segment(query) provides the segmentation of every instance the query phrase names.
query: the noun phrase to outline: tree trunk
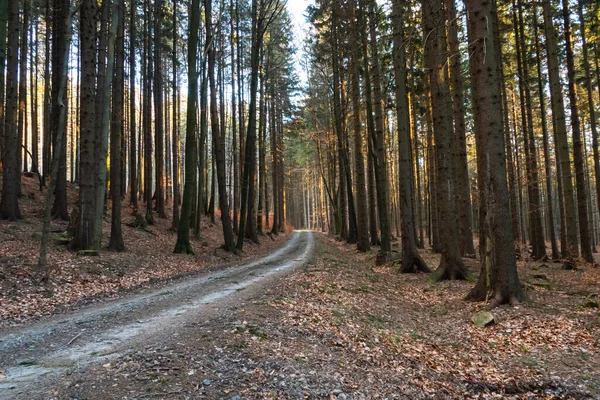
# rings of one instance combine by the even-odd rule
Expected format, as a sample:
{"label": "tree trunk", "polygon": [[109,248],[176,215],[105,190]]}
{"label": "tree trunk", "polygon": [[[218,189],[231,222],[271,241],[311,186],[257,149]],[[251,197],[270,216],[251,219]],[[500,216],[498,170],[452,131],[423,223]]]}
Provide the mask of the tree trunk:
{"label": "tree trunk", "polygon": [[96,114],[95,104],[96,100],[95,74],[96,68],[96,2],[92,0],[84,0],[81,4],[80,26],[81,44],[80,49],[82,76],[81,74],[80,121],[80,190],[78,207],[79,221],[71,246],[75,249],[84,250],[92,248],[96,220],[95,205],[96,162],[95,153],[96,142],[95,127]]}
{"label": "tree trunk", "polygon": [[114,5],[115,9],[114,14],[116,18],[112,23],[117,25],[117,32],[114,46],[115,48],[115,66],[114,83],[112,97],[112,122],[110,136],[110,193],[112,201],[111,230],[110,239],[108,247],[111,250],[120,252],[125,250],[121,221],[121,177],[122,159],[123,155],[121,138],[124,132],[124,56],[125,52],[124,39],[124,4],[120,0],[116,0]]}
{"label": "tree trunk", "polygon": [[553,123],[556,139],[557,154],[560,161],[560,178],[562,182],[563,196],[566,228],[567,246],[562,252],[564,257],[578,257],[577,222],[573,191],[572,174],[569,145],[568,143],[562,85],[560,79],[560,69],[557,40],[554,25],[552,19],[551,5],[550,0],[542,0],[544,23],[544,27],[546,38],[546,47],[548,62],[548,72],[550,84],[551,104],[553,119]]}
{"label": "tree trunk", "polygon": [[[350,77],[351,83],[350,91],[352,103],[352,125],[354,133],[354,165],[356,184],[357,249],[362,252],[370,251],[370,244],[369,237],[367,192],[363,151],[364,143],[362,129],[360,91],[360,64],[361,56],[360,47],[357,45],[351,55],[351,68]],[[355,19],[355,1],[352,4],[352,12],[351,41],[357,44],[360,43],[359,34],[359,27],[356,26]]]}
{"label": "tree trunk", "polygon": [[212,17],[212,7],[211,0],[205,0],[206,40],[208,45],[207,49],[208,63],[208,74],[210,90],[210,113],[211,125],[215,163],[216,164],[219,196],[219,201],[224,238],[224,249],[227,251],[235,251],[235,246],[228,203],[226,182],[224,144],[224,139],[220,133],[217,103],[216,83],[214,74],[216,57],[213,34]]}
{"label": "tree trunk", "polygon": [[188,55],[188,95],[186,119],[185,167],[185,176],[183,198],[180,222],[178,226],[178,236],[175,246],[174,253],[193,254],[189,236],[192,209],[195,201],[194,196],[196,192],[197,177],[196,154],[197,149],[196,140],[197,104],[198,82],[197,62],[198,44],[198,36],[200,21],[200,0],[192,0],[189,19],[190,23],[189,40],[187,49]]}
{"label": "tree trunk", "polygon": [[581,246],[581,256],[588,262],[593,262],[593,256],[591,251],[590,228],[587,206],[587,195],[581,133],[576,89],[575,74],[575,70],[571,32],[570,13],[567,0],[563,0],[562,3],[567,66],[567,70],[569,94],[569,102],[571,115],[571,126],[573,138],[573,151],[576,176],[577,200],[577,208],[579,220],[579,230]]}
{"label": "tree trunk", "polygon": [[[94,248],[97,249],[101,248],[104,205],[106,195],[107,173],[107,166],[106,161],[108,152],[110,114],[110,109],[112,93],[112,87],[114,75],[115,53],[115,44],[119,22],[119,10],[120,0],[113,0],[111,6],[112,16],[110,24],[110,28],[107,32],[107,47],[106,70],[103,84],[101,85],[103,92],[101,97],[102,105],[101,123],[102,131],[100,135],[96,135],[102,140],[97,145],[100,157],[97,161],[96,192],[96,219],[94,241]],[[108,6],[108,2],[103,5]]]}
{"label": "tree trunk", "polygon": [[484,238],[483,243],[487,256],[481,260],[482,268],[477,287],[485,288],[478,293],[471,292],[469,298],[476,300],[485,300],[490,293],[494,305],[505,303],[513,304],[523,300],[524,296],[518,277],[514,249],[514,239],[511,224],[506,171],[504,136],[502,114],[497,112],[501,107],[501,67],[498,62],[497,43],[498,38],[491,27],[496,23],[496,14],[495,3],[485,0],[467,0],[468,22],[468,39],[472,45],[470,64],[472,87],[472,96],[478,155],[478,166],[488,166],[480,171],[484,179],[481,185],[483,190],[482,199],[485,203],[485,219],[479,222],[484,224]]}
{"label": "tree trunk", "polygon": [[455,0],[446,0],[446,7],[448,26],[448,42],[450,54],[450,67],[451,89],[453,112],[457,150],[457,193],[460,231],[460,252],[462,256],[466,256],[475,257],[475,250],[473,240],[470,189],[467,156],[465,116],[463,93],[463,83],[461,67],[461,54],[459,50],[458,27],[458,18],[456,14]]}
{"label": "tree trunk", "polygon": [[135,45],[136,40],[135,29],[136,4],[136,0],[130,0],[129,40],[130,45],[129,52],[129,86],[130,94],[129,115],[130,119],[129,124],[130,131],[129,162],[129,169],[130,203],[133,207],[136,213],[138,206],[137,194],[138,178],[137,171],[138,171],[136,163],[137,159],[136,151],[137,147],[136,136],[136,103],[135,78],[136,74]]}
{"label": "tree trunk", "polygon": [[173,197],[172,229],[177,231],[179,223],[180,189],[179,181],[180,171],[179,163],[180,151],[179,122],[179,103],[177,69],[178,71],[177,36],[177,0],[173,0],[173,51],[172,55],[173,73],[173,93],[172,100],[173,104],[172,131],[172,175]]}
{"label": "tree trunk", "polygon": [[[380,64],[377,42],[376,14],[374,10],[375,4],[375,0],[367,0],[369,9],[369,19],[371,62],[373,95],[374,129],[371,133],[374,144],[374,149],[376,154],[375,161],[376,166],[375,175],[378,197],[378,211],[380,224],[381,238],[381,251],[385,253],[391,251],[391,230],[389,221],[388,198],[388,192],[386,160],[386,150],[384,134],[383,103]],[[367,63],[367,55],[366,48],[363,52],[365,57],[365,63]]]}
{"label": "tree trunk", "polygon": [[151,34],[150,19],[151,14],[150,9],[150,1],[146,0],[144,6],[145,11],[144,20],[144,34],[143,38],[144,54],[142,63],[143,79],[143,110],[142,114],[143,118],[143,137],[144,155],[143,159],[144,163],[144,186],[143,193],[146,210],[145,217],[148,224],[154,224],[153,205],[153,184],[152,174],[153,170],[152,161],[153,149],[151,125],[152,123],[152,110],[151,103],[152,91],[151,84],[152,80],[151,43],[150,38]]}
{"label": "tree trunk", "polygon": [[9,0],[0,0],[0,164],[2,160],[2,155],[4,151],[4,129],[5,107],[5,82],[7,39],[7,31],[9,11]]}
{"label": "tree trunk", "polygon": [[163,93],[163,82],[161,41],[162,33],[161,29],[163,14],[163,0],[156,0],[154,5],[155,9],[154,32],[154,107],[155,145],[156,149],[155,156],[155,188],[156,208],[159,218],[166,218],[165,207],[164,178],[164,142]]}
{"label": "tree trunk", "polygon": [[452,120],[452,106],[446,66],[447,59],[446,52],[447,44],[444,28],[443,3],[439,0],[423,0],[422,5],[425,44],[424,53],[426,72],[430,80],[433,125],[435,141],[435,155],[437,163],[437,197],[440,229],[441,257],[440,264],[432,279],[436,281],[448,279],[464,279],[468,278],[468,272],[460,256],[459,237],[459,225],[456,200],[456,144],[452,127],[446,122]]}
{"label": "tree trunk", "polygon": [[525,21],[523,20],[522,9],[522,2],[519,0],[518,5],[513,0],[513,20],[515,32],[515,39],[517,43],[517,60],[519,75],[519,87],[521,111],[521,126],[523,134],[525,153],[525,162],[527,181],[527,189],[529,205],[530,241],[532,249],[532,258],[535,260],[546,258],[545,241],[542,227],[541,206],[539,188],[539,176],[537,162],[537,148],[536,150],[533,128],[533,122],[529,76],[529,67],[527,61],[527,50],[525,45],[524,30]]}
{"label": "tree trunk", "polygon": [[553,190],[552,183],[552,173],[550,155],[550,150],[548,137],[549,135],[547,127],[546,114],[546,107],[544,91],[544,86],[540,55],[542,50],[539,41],[538,31],[537,8],[534,11],[534,22],[533,20],[536,52],[538,91],[540,106],[540,111],[544,150],[544,154],[546,181],[548,218],[547,223],[550,236],[552,255],[552,259],[556,260],[560,258],[554,220]]}
{"label": "tree trunk", "polygon": [[[58,98],[62,76],[64,69],[64,65],[67,61],[68,53],[68,49],[66,41],[70,8],[69,4],[70,0],[53,0],[53,17],[52,24],[53,28],[52,49],[52,105],[63,104],[66,108],[66,90],[62,90],[64,98],[60,99]],[[58,148],[56,138],[60,134],[66,137],[66,124],[62,125],[58,124],[63,110],[59,107],[54,106],[51,108],[50,125],[53,149],[59,153],[59,161],[58,172],[54,194],[54,203],[52,209],[52,217],[65,221],[69,219],[67,203],[67,176],[66,139],[62,141],[62,146]],[[58,132],[59,127],[65,130],[65,132]]]}
{"label": "tree trunk", "polygon": [[253,0],[252,5],[252,36],[251,59],[250,92],[250,99],[247,131],[245,144],[244,165],[242,179],[240,213],[239,231],[237,245],[237,249],[241,251],[243,248],[243,242],[246,237],[257,243],[258,239],[256,229],[254,212],[255,202],[256,149],[256,100],[258,88],[258,81],[260,57],[260,50],[262,46],[264,28],[263,21],[265,10],[262,0],[259,11],[258,0]]}
{"label": "tree trunk", "polygon": [[[59,74],[60,78],[57,82],[58,86],[57,101],[56,105],[60,112],[58,122],[56,141],[57,146],[62,147],[63,143],[66,137],[67,110],[64,103],[67,83],[68,67],[69,49],[72,35],[71,31],[73,17],[70,13],[69,6],[63,11],[67,16],[66,24],[64,27],[64,43],[62,61],[62,73]],[[50,181],[45,202],[40,253],[38,260],[38,268],[42,281],[48,281],[48,270],[46,269],[47,259],[47,244],[48,244],[52,205],[54,201],[53,196],[60,164],[61,160],[61,155],[55,152],[52,164],[52,170],[50,176]]]}
{"label": "tree trunk", "polygon": [[[596,193],[596,206],[600,212],[600,155],[598,143],[598,133],[593,92],[592,76],[589,59],[588,49],[588,45],[586,37],[586,23],[583,10],[584,4],[583,0],[578,0],[578,8],[580,28],[580,34],[582,46],[583,62],[585,78],[585,85],[587,97],[591,133],[594,164],[594,169]],[[590,216],[593,223],[593,209],[594,208],[590,208]],[[600,81],[597,81],[598,89],[600,93]],[[594,236],[593,231],[591,236]]]}
{"label": "tree trunk", "polygon": [[399,176],[400,190],[400,206],[402,233],[402,264],[399,272],[408,273],[421,271],[426,272],[432,272],[418,253],[414,233],[414,225],[412,207],[412,199],[411,170],[412,166],[410,146],[410,135],[406,81],[406,71],[403,22],[404,10],[401,0],[394,0],[392,7],[393,43],[393,58],[396,93],[396,109],[398,121]]}

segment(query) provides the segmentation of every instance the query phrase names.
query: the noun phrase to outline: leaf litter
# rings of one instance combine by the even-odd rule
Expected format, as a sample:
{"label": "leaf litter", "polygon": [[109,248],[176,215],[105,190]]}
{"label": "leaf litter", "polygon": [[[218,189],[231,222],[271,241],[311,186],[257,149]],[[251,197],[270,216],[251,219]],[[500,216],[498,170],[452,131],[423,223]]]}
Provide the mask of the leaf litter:
{"label": "leaf litter", "polygon": [[[57,391],[58,397],[75,395],[92,398],[141,398],[145,397],[231,399],[412,399],[429,398],[452,399],[553,399],[558,398],[591,399],[600,397],[600,321],[597,309],[581,306],[598,284],[597,271],[590,266],[582,266],[576,271],[563,271],[559,265],[549,265],[545,272],[554,289],[528,289],[530,302],[516,307],[503,307],[492,310],[496,323],[481,329],[471,322],[471,317],[486,307],[482,303],[466,303],[463,299],[473,282],[428,283],[426,275],[399,275],[393,265],[374,267],[375,253],[359,254],[350,246],[320,234],[314,261],[266,289],[244,291],[238,300],[218,308],[206,321],[190,324],[169,342],[159,341],[115,359],[108,370],[92,369],[72,378]],[[519,266],[522,279],[526,286],[535,271],[531,263],[521,262]],[[423,250],[422,255],[431,266],[436,266],[440,257]],[[477,271],[477,261],[466,260],[472,270]],[[108,393],[103,381],[116,382]]]}

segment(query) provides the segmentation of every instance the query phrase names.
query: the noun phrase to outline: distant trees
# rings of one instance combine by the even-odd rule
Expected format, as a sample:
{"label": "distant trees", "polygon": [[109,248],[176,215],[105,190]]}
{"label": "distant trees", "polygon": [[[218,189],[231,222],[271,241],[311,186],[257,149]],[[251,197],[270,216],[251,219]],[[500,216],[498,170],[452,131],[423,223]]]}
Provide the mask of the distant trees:
{"label": "distant trees", "polygon": [[[391,1],[391,8],[371,1],[340,3],[332,0],[318,3],[308,12],[313,28],[307,47],[310,57],[306,109],[298,118],[305,123],[302,135],[314,142],[312,156],[301,141],[291,143],[291,163],[307,183],[290,185],[294,225],[313,227],[318,221],[349,244],[355,241],[350,228],[359,215],[358,231],[368,224],[371,243],[377,243],[381,234],[382,254],[386,253],[388,229],[402,235],[402,271],[427,270],[416,249],[425,231],[434,252],[442,252],[441,265],[431,279],[466,278],[469,274],[460,256],[474,256],[477,243],[483,272],[470,298],[482,299],[491,294],[495,304],[520,301],[524,298],[516,274],[516,260],[511,256],[539,259],[546,258],[546,240],[550,241],[553,258],[576,258],[580,254],[589,262],[598,233],[599,212],[591,210],[591,196],[597,200],[594,179],[584,180],[586,166],[595,175],[597,144],[596,88],[599,80],[591,74],[589,24],[597,24],[593,6],[582,0],[577,3],[579,36],[572,38],[570,2],[542,1],[543,26],[538,20],[537,7],[527,7],[520,1],[496,3],[476,0],[466,2],[466,11],[452,0],[424,1],[419,5]],[[570,118],[568,127],[564,107],[564,93],[569,94]],[[556,37],[557,22],[561,22],[564,41]],[[361,138],[368,137],[368,152],[362,153]],[[368,189],[366,207],[370,213],[364,218],[364,188]],[[564,90],[560,75],[568,77],[568,91]],[[344,159],[354,160],[349,175]],[[584,83],[582,92],[575,88],[579,78]],[[360,68],[356,62],[356,51],[361,53]],[[354,141],[348,141],[347,131],[352,133]],[[365,250],[363,238],[357,248]],[[559,251],[558,236],[564,244]],[[549,82],[543,81],[547,70]]]}

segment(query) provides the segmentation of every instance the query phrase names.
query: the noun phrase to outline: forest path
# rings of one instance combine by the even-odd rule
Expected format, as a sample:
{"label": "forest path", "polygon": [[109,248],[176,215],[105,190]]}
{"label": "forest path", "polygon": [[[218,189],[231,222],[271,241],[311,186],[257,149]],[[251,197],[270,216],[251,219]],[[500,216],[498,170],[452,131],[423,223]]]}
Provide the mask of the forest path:
{"label": "forest path", "polygon": [[[5,370],[0,372],[4,377],[0,382],[0,398],[32,398],[44,392],[44,384],[93,363],[108,363],[122,352],[144,346],[145,341],[159,337],[168,337],[172,343],[177,340],[178,328],[206,319],[214,310],[214,306],[234,302],[241,304],[250,292],[263,290],[280,274],[307,263],[312,255],[314,240],[312,232],[296,232],[284,247],[265,257],[240,266],[202,275],[101,304],[94,304],[77,311],[52,317],[36,323],[0,332],[0,367]],[[213,308],[209,313],[208,304]]]}

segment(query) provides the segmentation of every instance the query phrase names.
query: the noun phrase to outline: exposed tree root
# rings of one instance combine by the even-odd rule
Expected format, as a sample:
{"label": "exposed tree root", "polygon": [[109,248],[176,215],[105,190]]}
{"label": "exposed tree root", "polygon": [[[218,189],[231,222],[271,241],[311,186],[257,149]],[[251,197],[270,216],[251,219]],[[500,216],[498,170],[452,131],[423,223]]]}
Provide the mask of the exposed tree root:
{"label": "exposed tree root", "polygon": [[420,272],[431,273],[432,271],[423,260],[418,253],[417,254],[405,255],[403,257],[401,266],[399,270],[400,273],[416,273]]}
{"label": "exposed tree root", "polygon": [[433,282],[438,282],[446,280],[467,280],[471,279],[471,275],[462,261],[462,259],[448,260],[447,254],[442,253],[442,255],[438,269],[433,272],[429,280]]}
{"label": "exposed tree root", "polygon": [[178,240],[176,244],[175,248],[173,252],[176,254],[186,254],[193,255],[195,254],[191,247],[190,243],[185,243],[184,241]]}

